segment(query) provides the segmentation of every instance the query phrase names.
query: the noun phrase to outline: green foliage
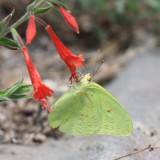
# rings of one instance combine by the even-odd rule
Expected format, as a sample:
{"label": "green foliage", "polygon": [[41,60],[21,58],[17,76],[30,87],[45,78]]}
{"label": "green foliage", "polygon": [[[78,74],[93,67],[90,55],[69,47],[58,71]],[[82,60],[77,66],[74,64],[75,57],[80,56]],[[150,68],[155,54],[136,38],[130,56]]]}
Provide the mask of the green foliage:
{"label": "green foliage", "polygon": [[158,0],[146,0],[146,3],[150,8],[153,12],[158,12],[156,13],[160,12],[160,1]]}
{"label": "green foliage", "polygon": [[3,38],[0,38],[0,45],[13,50],[16,50],[18,47],[17,43],[11,39],[5,37],[1,37]]}
{"label": "green foliage", "polygon": [[15,28],[11,28],[12,35],[19,49],[20,47],[21,49],[21,45],[18,39],[18,34]]}
{"label": "green foliage", "polygon": [[94,10],[90,12],[96,11],[94,12],[99,15],[96,16],[99,16],[105,14],[107,17],[110,12],[113,12],[115,16],[120,15],[124,15],[122,16],[127,17],[132,20],[141,18],[141,14],[144,12],[148,12],[149,14],[154,15],[156,10],[156,12],[160,12],[160,4],[159,0],[120,0],[98,0],[100,1],[91,0],[85,1],[87,0],[77,0],[75,4],[76,9],[83,12],[88,13],[91,11],[87,9],[90,8],[91,8]]}
{"label": "green foliage", "polygon": [[71,11],[61,2],[57,0],[44,0],[50,4],[52,4],[54,6],[56,6],[51,3],[49,2],[52,2],[56,4],[57,5],[58,5],[62,7],[70,13]]}
{"label": "green foliage", "polygon": [[15,11],[14,9],[13,11],[0,22],[0,32],[2,32],[2,29],[6,27],[7,23],[8,24],[12,17]]}
{"label": "green foliage", "polygon": [[132,132],[132,123],[131,119],[126,111],[123,107],[109,92],[99,85],[93,82],[90,82],[90,74],[85,75],[80,82],[81,83],[77,83],[70,88],[59,98],[52,108],[52,112],[49,114],[48,118],[50,125],[54,128],[59,127],[59,130],[63,132],[68,133],[72,135],[82,135],[101,134],[119,136],[129,136]]}
{"label": "green foliage", "polygon": [[39,1],[40,0],[37,0],[33,1],[29,6],[28,4],[27,11],[29,11],[30,12],[37,4]]}
{"label": "green foliage", "polygon": [[42,8],[38,8],[40,7],[36,8],[37,3],[38,5],[39,0],[36,0],[34,1],[27,7],[27,11],[30,12],[32,9],[34,11],[34,15],[37,15],[42,14],[48,11],[52,6],[52,5],[47,6],[49,7]]}
{"label": "green foliage", "polygon": [[44,8],[39,8],[34,11],[34,15],[38,15],[42,14],[46,12],[51,8],[53,7],[51,6]]}
{"label": "green foliage", "polygon": [[29,89],[33,86],[31,85],[22,85],[23,81],[23,79],[19,80],[18,82],[11,86],[5,89],[0,91],[0,102],[7,101],[9,99],[15,99],[28,98],[32,98],[32,96],[24,94],[25,93],[29,91],[31,90]]}
{"label": "green foliage", "polygon": [[[128,27],[128,29],[133,30],[131,29],[137,26],[147,27],[152,31],[158,34],[160,31],[160,25],[156,26],[159,20],[160,10],[160,0],[96,0],[76,0],[73,7],[77,13],[81,15],[86,14],[91,16],[93,27],[93,32],[98,34],[97,35],[99,40],[101,40],[103,34],[108,36],[104,40],[105,42],[108,37],[113,37],[113,34],[116,35],[115,33],[116,31],[113,33],[111,31],[114,26],[117,28],[121,28]],[[119,32],[119,29],[117,29],[117,32]],[[96,31],[99,30],[101,31]]]}

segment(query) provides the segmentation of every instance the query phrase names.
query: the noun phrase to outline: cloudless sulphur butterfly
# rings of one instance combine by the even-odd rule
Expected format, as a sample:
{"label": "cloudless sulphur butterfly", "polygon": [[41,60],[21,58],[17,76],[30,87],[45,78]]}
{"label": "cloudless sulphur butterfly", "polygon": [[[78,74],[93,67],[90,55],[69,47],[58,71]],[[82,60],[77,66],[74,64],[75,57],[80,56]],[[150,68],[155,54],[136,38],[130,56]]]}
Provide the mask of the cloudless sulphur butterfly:
{"label": "cloudless sulphur butterfly", "polygon": [[51,127],[55,128],[59,127],[60,131],[73,135],[84,135],[101,134],[117,136],[129,136],[132,132],[132,122],[127,112],[119,102],[105,89],[96,83],[91,81],[91,75],[87,74],[82,78],[80,82],[73,85],[59,98],[52,108],[52,112],[48,116],[49,123]]}

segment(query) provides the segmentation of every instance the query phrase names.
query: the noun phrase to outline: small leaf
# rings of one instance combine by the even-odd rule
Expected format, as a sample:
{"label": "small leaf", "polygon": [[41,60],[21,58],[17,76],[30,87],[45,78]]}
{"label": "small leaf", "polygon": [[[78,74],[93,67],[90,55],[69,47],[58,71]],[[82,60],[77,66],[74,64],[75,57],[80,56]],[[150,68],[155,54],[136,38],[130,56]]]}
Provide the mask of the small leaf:
{"label": "small leaf", "polygon": [[11,86],[1,91],[0,92],[0,102],[5,101],[7,101],[7,98],[12,99],[28,98],[32,98],[32,96],[24,94],[21,94],[29,91],[30,91],[30,89],[32,85],[22,85],[23,81],[23,77],[22,79],[18,81],[18,82]]}
{"label": "small leaf", "polygon": [[23,77],[21,80],[16,83],[10,88],[8,89],[6,97],[7,95],[7,97],[12,94],[21,86],[23,82]]}
{"label": "small leaf", "polygon": [[19,47],[18,46],[16,42],[12,40],[5,37],[1,37],[3,38],[0,38],[0,46],[3,46],[10,49],[15,50]]}
{"label": "small leaf", "polygon": [[51,6],[44,8],[40,8],[35,11],[34,10],[34,15],[38,15],[46,12],[53,6]]}
{"label": "small leaf", "polygon": [[27,11],[31,11],[36,5],[39,1],[40,0],[37,0],[33,1],[29,6],[28,4]]}
{"label": "small leaf", "polygon": [[[0,91],[0,97],[6,95],[8,90],[11,88],[12,88],[13,85]],[[15,85],[15,84],[14,83],[14,85]]]}
{"label": "small leaf", "polygon": [[7,91],[12,87],[9,87],[5,89],[0,91],[0,96],[7,94]]}
{"label": "small leaf", "polygon": [[0,97],[0,102],[7,101],[7,99],[3,97]]}
{"label": "small leaf", "polygon": [[12,35],[14,39],[17,43],[19,48],[21,48],[21,45],[17,37],[18,35],[17,31],[13,28],[11,28]]}
{"label": "small leaf", "polygon": [[0,32],[2,32],[2,30],[9,22],[13,15],[15,11],[15,9],[13,9],[11,13],[3,19],[0,23]]}
{"label": "small leaf", "polygon": [[32,98],[32,96],[28,95],[9,95],[11,96],[6,96],[10,99],[15,99],[28,98]]}
{"label": "small leaf", "polygon": [[33,86],[31,85],[22,85],[24,86],[20,86],[13,94],[20,94],[30,91],[30,88]]}
{"label": "small leaf", "polygon": [[[52,4],[53,6],[56,6],[54,4],[58,5],[59,6],[63,7],[67,12],[71,13],[71,11],[61,2],[57,0],[44,0],[50,3],[50,4]],[[53,3],[50,2],[53,2]],[[53,4],[53,3],[55,3]]]}
{"label": "small leaf", "polygon": [[125,4],[125,8],[126,10],[135,14],[138,14],[139,12],[138,6],[137,2],[131,1],[133,2],[129,2]]}

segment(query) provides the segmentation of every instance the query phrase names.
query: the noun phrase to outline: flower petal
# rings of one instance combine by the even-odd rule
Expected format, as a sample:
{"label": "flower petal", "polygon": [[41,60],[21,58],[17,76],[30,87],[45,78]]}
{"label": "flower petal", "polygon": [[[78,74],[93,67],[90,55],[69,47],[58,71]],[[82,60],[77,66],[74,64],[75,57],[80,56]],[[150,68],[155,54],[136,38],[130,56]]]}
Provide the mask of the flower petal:
{"label": "flower petal", "polygon": [[75,56],[77,55],[72,55],[68,57],[70,62],[70,64],[71,62],[73,66],[74,65],[76,67],[80,67],[84,64],[81,63],[86,60],[85,59],[81,57],[84,55],[81,54],[79,55]]}
{"label": "flower petal", "polygon": [[46,102],[46,100],[41,100],[41,103],[44,109],[46,109],[51,113],[52,112],[50,108],[48,106]]}
{"label": "flower petal", "polygon": [[31,43],[31,42],[35,36],[36,34],[36,26],[34,20],[34,15],[31,14],[28,25],[26,32],[26,39],[27,43],[26,41],[27,44]]}
{"label": "flower petal", "polygon": [[64,7],[58,6],[58,8],[60,12],[64,18],[67,24],[74,30],[78,33],[79,33],[79,30],[78,25],[74,17],[63,8]]}

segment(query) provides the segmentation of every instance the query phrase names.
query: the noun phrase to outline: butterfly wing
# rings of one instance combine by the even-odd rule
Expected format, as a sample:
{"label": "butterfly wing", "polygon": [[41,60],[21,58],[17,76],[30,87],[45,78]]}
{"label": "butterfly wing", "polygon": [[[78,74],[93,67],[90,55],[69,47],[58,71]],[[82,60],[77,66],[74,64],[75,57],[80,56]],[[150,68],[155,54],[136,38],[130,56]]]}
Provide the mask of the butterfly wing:
{"label": "butterfly wing", "polygon": [[66,92],[61,97],[55,104],[52,108],[52,113],[50,113],[48,118],[50,125],[54,128],[59,127],[60,131],[74,135],[82,135],[101,134],[119,136],[126,136],[131,134],[132,130],[132,122],[128,114],[121,104],[112,96],[109,92],[99,85],[93,82],[84,85],[80,83],[75,85]]}
{"label": "butterfly wing", "polygon": [[102,120],[101,112],[102,112],[100,107],[101,103],[94,91],[90,90],[87,86],[85,86],[80,83],[81,84],[77,84],[72,87],[65,93],[59,99],[52,108],[52,112],[50,113],[48,118],[50,125],[54,128],[59,127],[59,130],[63,132],[68,133],[72,135],[89,135],[94,134],[98,132],[101,126]]}
{"label": "butterfly wing", "polygon": [[101,126],[97,134],[101,134],[119,136],[127,136],[131,134],[132,132],[132,122],[130,117],[127,112],[119,102],[105,89],[99,85],[93,82],[89,85],[89,87],[90,93],[94,91],[97,96],[95,100],[96,101],[100,100],[101,103],[99,107],[101,106],[102,112],[102,121]]}

